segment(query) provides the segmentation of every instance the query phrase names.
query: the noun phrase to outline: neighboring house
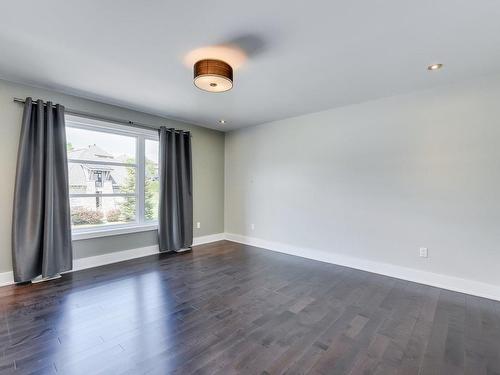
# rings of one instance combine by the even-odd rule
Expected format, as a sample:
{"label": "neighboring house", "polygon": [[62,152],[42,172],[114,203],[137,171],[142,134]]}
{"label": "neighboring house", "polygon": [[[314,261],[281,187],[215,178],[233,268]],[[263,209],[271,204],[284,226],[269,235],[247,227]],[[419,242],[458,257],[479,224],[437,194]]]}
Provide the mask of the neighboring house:
{"label": "neighboring house", "polygon": [[[116,158],[105,150],[94,144],[84,148],[74,149],[68,151],[68,159],[83,161],[80,163],[70,162],[68,170],[69,174],[70,194],[107,194],[120,193],[120,187],[124,184],[127,177],[127,167],[121,166],[116,166],[94,163],[100,161],[127,162],[126,156]],[[72,207],[84,207],[89,209],[106,211],[115,207],[114,199],[104,199],[101,197],[94,197],[90,198],[72,198]],[[84,161],[88,161],[93,163],[85,163]]]}

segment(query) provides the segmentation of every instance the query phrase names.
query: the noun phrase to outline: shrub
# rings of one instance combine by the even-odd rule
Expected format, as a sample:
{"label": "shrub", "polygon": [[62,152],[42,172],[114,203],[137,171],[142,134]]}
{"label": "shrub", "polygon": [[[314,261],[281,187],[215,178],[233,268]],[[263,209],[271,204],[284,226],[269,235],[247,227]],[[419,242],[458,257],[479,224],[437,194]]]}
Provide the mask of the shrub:
{"label": "shrub", "polygon": [[121,220],[121,218],[122,214],[120,209],[118,208],[113,208],[115,209],[110,209],[106,214],[106,218],[108,222],[117,222]]}
{"label": "shrub", "polygon": [[99,211],[93,210],[88,208],[80,207],[82,208],[77,208],[72,211],[71,215],[72,221],[74,225],[93,224],[101,224],[103,221],[103,213]]}

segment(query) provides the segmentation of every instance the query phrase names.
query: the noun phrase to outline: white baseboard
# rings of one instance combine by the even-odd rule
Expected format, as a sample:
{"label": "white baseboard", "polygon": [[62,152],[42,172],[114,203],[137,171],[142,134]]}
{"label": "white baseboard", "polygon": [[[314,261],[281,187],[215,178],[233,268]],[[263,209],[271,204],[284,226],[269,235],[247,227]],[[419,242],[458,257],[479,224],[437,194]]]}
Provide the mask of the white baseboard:
{"label": "white baseboard", "polygon": [[[118,262],[142,257],[159,253],[158,252],[158,245],[150,246],[115,252],[107,253],[100,255],[82,258],[74,259],[73,264],[73,268],[70,272],[76,271]],[[225,239],[224,233],[219,233],[210,235],[197,237],[193,238],[193,246],[218,241]],[[9,270],[9,272],[0,273],[0,286],[8,285],[14,283],[13,272]]]}
{"label": "white baseboard", "polygon": [[196,237],[193,240],[193,246],[195,246],[213,242],[220,241],[225,239],[225,233],[216,233],[218,234],[213,234],[204,236]]}
{"label": "white baseboard", "polygon": [[14,282],[13,272],[11,271],[6,272],[0,273],[0,286],[3,286],[13,284]]}
{"label": "white baseboard", "polygon": [[[468,294],[500,301],[500,290],[499,286],[462,278],[429,272],[386,263],[372,261],[314,249],[299,247],[288,244],[228,233],[220,233],[193,238],[193,246],[223,240],[227,240],[296,256],[344,266],[432,286]],[[158,253],[158,245],[151,246],[93,256],[74,260],[73,271],[85,269],[123,261],[142,257]],[[0,286],[13,284],[13,271],[0,273]]]}
{"label": "white baseboard", "polygon": [[452,276],[414,269],[396,265],[346,256],[341,254],[306,248],[293,246],[293,245],[270,241],[236,234],[226,233],[227,240],[292,255],[315,260],[344,266],[401,279],[454,291],[468,294],[500,301],[500,286],[480,282],[468,279],[464,279]]}

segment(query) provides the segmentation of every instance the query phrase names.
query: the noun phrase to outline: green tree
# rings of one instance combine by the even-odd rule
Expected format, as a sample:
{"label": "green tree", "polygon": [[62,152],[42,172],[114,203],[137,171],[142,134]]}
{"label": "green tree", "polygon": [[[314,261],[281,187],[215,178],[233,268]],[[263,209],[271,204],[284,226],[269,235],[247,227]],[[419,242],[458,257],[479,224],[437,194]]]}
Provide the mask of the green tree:
{"label": "green tree", "polygon": [[[136,213],[136,206],[135,197],[131,196],[126,196],[123,202],[120,206],[121,213],[123,220],[127,221],[134,220]],[[136,168],[132,167],[126,167],[127,176],[125,179],[123,184],[120,189],[120,193],[129,193],[134,194],[136,187]],[[126,160],[126,163],[132,163],[135,161],[131,158]]]}
{"label": "green tree", "polygon": [[[155,177],[157,173],[157,168],[155,163],[147,159],[146,160],[146,171],[145,169],[146,178],[144,190],[145,198],[145,220],[157,220],[158,203],[159,183]],[[122,214],[124,220],[129,221],[135,218],[136,206],[135,197],[125,197],[124,201],[120,206]],[[127,167],[127,176],[120,190],[123,193],[135,193],[136,187],[136,168],[131,167]],[[131,158],[127,163],[134,163]]]}
{"label": "green tree", "polygon": [[[135,219],[136,209],[135,197],[127,196],[124,201],[121,205],[121,213],[123,217],[123,220],[128,221]],[[122,193],[135,193],[136,182],[136,169],[132,167],[127,167],[127,176],[122,187],[120,189]]]}
{"label": "green tree", "polygon": [[145,193],[145,216],[146,220],[157,220],[158,208],[159,181],[154,178],[157,174],[157,168],[156,164],[146,158],[146,170]]}

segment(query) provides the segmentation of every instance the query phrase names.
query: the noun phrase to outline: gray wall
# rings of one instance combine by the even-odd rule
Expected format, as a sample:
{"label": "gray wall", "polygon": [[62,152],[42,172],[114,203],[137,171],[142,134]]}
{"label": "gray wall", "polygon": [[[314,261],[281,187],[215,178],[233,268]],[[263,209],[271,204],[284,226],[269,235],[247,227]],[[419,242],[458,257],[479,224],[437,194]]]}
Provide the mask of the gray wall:
{"label": "gray wall", "polygon": [[[226,134],[226,177],[225,226],[226,232],[307,248],[500,285],[500,97],[500,77],[490,77],[446,87],[378,100],[247,128]],[[419,258],[419,247],[429,247],[429,258]]]}
{"label": "gray wall", "polygon": [[[13,194],[18,144],[22,114],[22,105],[13,102],[13,98],[30,96],[60,103],[72,109],[157,125],[166,125],[191,131],[193,138],[194,222],[201,221],[201,229],[194,229],[194,237],[223,232],[224,215],[223,211],[224,199],[224,133],[188,124],[75,97],[4,81],[0,81],[0,169],[1,173],[0,194],[0,272],[11,271],[11,225]],[[157,244],[156,231],[78,241],[74,242],[75,258],[78,258]]]}

